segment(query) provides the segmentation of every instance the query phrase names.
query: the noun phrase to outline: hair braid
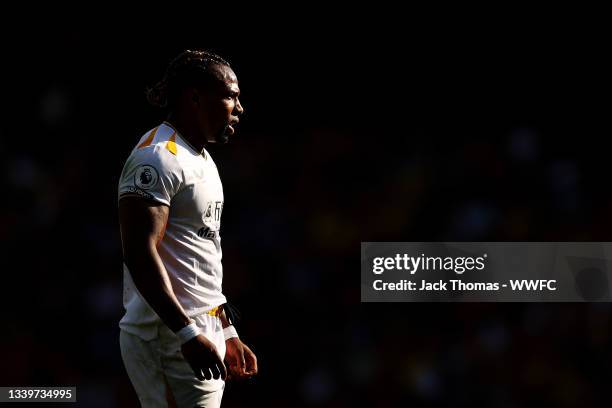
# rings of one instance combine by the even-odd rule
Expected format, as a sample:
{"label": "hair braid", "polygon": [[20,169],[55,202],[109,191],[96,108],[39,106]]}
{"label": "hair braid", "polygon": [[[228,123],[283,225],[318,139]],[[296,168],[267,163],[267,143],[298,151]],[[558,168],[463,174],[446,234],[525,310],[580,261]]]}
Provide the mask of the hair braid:
{"label": "hair braid", "polygon": [[170,62],[162,79],[154,85],[145,90],[148,102],[154,106],[162,108],[172,108],[174,104],[177,94],[184,88],[188,86],[194,86],[205,83],[213,79],[220,79],[218,71],[210,68],[215,65],[227,66],[231,68],[230,63],[218,55],[206,50],[185,50]]}

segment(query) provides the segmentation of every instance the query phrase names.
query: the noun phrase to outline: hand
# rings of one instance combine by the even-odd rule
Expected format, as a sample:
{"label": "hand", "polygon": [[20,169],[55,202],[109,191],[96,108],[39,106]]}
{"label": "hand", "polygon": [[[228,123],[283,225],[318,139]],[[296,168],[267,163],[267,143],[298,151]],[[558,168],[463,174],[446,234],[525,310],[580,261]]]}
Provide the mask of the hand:
{"label": "hand", "polygon": [[258,372],[257,358],[250,348],[245,344],[243,344],[245,358],[246,366],[246,371],[247,375],[252,376],[256,375]]}
{"label": "hand", "polygon": [[200,380],[211,380],[211,378],[225,380],[227,376],[227,371],[222,359],[219,355],[214,344],[204,336],[200,334],[185,343],[181,346],[181,350],[185,359],[194,371],[196,377]]}
{"label": "hand", "polygon": [[226,361],[228,365],[230,379],[246,379],[251,377],[257,373],[257,364],[255,355],[239,338],[236,337],[226,340]]}

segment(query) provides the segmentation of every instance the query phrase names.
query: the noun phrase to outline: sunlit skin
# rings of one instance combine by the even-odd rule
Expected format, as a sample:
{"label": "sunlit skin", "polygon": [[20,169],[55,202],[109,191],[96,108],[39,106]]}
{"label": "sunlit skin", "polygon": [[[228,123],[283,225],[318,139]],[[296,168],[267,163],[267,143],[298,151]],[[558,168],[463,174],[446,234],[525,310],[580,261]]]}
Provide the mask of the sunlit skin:
{"label": "sunlit skin", "polygon": [[236,126],[239,122],[239,117],[244,111],[239,99],[240,91],[236,75],[231,68],[223,65],[214,65],[213,67],[216,79],[204,87],[194,87],[183,90],[177,102],[176,109],[168,115],[168,120],[192,146],[201,151],[207,143],[227,143],[229,139],[236,131]]}

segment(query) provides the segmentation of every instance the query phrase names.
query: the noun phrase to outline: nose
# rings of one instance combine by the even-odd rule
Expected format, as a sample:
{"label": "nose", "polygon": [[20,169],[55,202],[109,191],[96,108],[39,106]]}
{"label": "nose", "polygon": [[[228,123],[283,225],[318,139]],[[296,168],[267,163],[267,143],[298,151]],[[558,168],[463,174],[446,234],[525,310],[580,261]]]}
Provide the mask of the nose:
{"label": "nose", "polygon": [[235,110],[238,115],[242,115],[244,113],[244,109],[242,105],[241,104],[239,99],[236,99],[236,101]]}

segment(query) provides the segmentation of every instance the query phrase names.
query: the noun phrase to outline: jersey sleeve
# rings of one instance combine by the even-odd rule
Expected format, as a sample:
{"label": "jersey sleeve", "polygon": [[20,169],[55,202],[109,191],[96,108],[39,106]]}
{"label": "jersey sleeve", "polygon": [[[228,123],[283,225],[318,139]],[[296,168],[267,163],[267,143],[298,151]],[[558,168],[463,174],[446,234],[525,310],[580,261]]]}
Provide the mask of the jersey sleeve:
{"label": "jersey sleeve", "polygon": [[118,195],[120,199],[128,196],[141,198],[161,203],[169,206],[173,196],[179,191],[183,178],[182,172],[176,162],[176,159],[172,156],[151,146],[144,148],[134,150],[125,163],[119,182]]}

